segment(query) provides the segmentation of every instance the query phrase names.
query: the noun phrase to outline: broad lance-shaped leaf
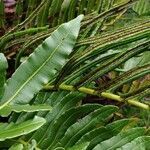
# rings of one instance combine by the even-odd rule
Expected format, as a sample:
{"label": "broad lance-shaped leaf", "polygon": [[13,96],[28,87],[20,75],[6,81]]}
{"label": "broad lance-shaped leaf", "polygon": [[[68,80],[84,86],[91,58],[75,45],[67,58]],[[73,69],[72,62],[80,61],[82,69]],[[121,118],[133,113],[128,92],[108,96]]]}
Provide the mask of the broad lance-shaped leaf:
{"label": "broad lance-shaped leaf", "polygon": [[0,141],[4,141],[4,140],[13,138],[23,135],[30,133],[38,129],[39,128],[46,122],[45,119],[37,116],[35,116],[34,119],[29,120],[18,124],[15,124],[11,122],[10,124],[6,123],[0,123]]}
{"label": "broad lance-shaped leaf", "polygon": [[52,107],[48,105],[43,104],[39,105],[40,104],[36,105],[31,105],[27,104],[25,105],[8,105],[4,107],[4,108],[0,110],[0,115],[3,117],[7,117],[12,111],[15,112],[19,113],[20,112],[31,112],[44,111],[48,111],[52,110]]}
{"label": "broad lance-shaped leaf", "polygon": [[5,54],[0,53],[0,99],[1,99],[4,92],[4,88],[5,80],[6,70],[8,66],[7,61],[4,55]]}
{"label": "broad lance-shaped leaf", "polygon": [[11,79],[8,80],[8,83],[5,91],[4,96],[1,101],[1,103],[0,110],[8,104],[25,104],[29,103],[36,93],[43,88],[43,86],[53,79],[58,71],[62,70],[61,69],[64,65],[65,64],[69,54],[71,53],[79,32],[80,27],[80,23],[84,15],[80,15],[75,19],[67,23],[61,25],[58,29],[53,32],[51,36],[44,41],[29,57],[25,62],[21,64],[21,65],[13,75]]}

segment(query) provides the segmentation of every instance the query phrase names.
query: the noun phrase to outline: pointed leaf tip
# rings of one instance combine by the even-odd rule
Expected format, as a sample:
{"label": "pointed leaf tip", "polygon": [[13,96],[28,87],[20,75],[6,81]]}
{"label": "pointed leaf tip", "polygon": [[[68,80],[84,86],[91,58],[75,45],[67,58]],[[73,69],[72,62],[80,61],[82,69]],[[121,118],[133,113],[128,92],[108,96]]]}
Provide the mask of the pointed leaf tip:
{"label": "pointed leaf tip", "polygon": [[8,80],[8,83],[5,90],[4,95],[0,103],[0,109],[1,109],[10,104],[28,104],[35,94],[40,91],[43,87],[43,86],[49,82],[57,76],[57,71],[60,71],[65,64],[67,60],[68,57],[72,51],[76,41],[80,28],[80,23],[83,17],[83,15],[81,15],[76,18],[75,19],[63,24],[59,26],[59,28],[52,33],[50,37],[49,37],[39,46],[38,46],[35,50],[24,63],[23,62],[12,76],[12,78]]}
{"label": "pointed leaf tip", "polygon": [[67,24],[69,27],[70,29],[73,25],[74,26],[74,30],[73,28],[72,32],[77,39],[77,35],[78,36],[80,29],[79,31],[80,27],[80,24],[84,16],[85,15],[80,15],[78,16],[74,19],[67,23]]}

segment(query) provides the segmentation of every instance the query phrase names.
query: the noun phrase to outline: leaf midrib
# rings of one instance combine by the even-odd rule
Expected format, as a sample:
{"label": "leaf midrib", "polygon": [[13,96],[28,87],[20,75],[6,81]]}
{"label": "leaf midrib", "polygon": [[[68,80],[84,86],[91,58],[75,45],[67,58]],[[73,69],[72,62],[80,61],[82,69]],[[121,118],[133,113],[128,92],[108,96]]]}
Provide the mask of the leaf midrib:
{"label": "leaf midrib", "polygon": [[14,99],[19,93],[26,85],[37,73],[38,75],[38,73],[43,67],[43,65],[44,67],[46,63],[51,59],[54,54],[62,44],[62,42],[66,39],[69,34],[68,32],[64,38],[63,36],[59,44],[58,45],[51,54],[41,66],[29,77],[26,81],[16,92],[7,102],[0,106],[0,110],[1,109],[4,107]]}

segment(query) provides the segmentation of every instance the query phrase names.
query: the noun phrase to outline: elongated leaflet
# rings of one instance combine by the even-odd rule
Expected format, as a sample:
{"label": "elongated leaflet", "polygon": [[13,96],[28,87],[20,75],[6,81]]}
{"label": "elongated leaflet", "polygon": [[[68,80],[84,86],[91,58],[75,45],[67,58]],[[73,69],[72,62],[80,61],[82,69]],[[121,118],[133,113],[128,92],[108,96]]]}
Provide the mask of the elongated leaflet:
{"label": "elongated leaflet", "polygon": [[[63,68],[60,73],[58,77],[57,78],[57,83],[63,80],[64,77],[71,72],[77,68],[87,60],[92,58],[92,59],[99,55],[100,54],[107,51],[108,50],[112,48],[114,48],[118,46],[127,44],[131,42],[139,40],[150,36],[150,30],[148,26],[146,26],[144,30],[139,29],[137,33],[137,31],[134,33],[132,35],[130,30],[126,35],[124,35],[116,36],[115,39],[111,39],[110,37],[110,41],[106,41],[104,44],[96,46],[94,49],[94,47],[90,47],[89,51],[86,50],[86,54],[84,51],[83,54],[78,54],[75,56],[73,56]],[[67,69],[67,73],[66,71]],[[109,37],[108,38],[109,40]]]}
{"label": "elongated leaflet", "polygon": [[0,41],[0,45],[1,51],[2,51],[5,45],[6,43],[7,45],[7,42],[15,38],[18,38],[27,34],[35,33],[47,30],[48,28],[48,26],[45,27],[33,28],[31,28],[26,30],[20,31],[10,34],[4,38]]}
{"label": "elongated leaflet", "polygon": [[113,92],[118,88],[122,86],[124,84],[129,83],[140,78],[141,77],[146,76],[144,75],[150,74],[150,67],[148,68],[149,70],[145,70],[141,72],[139,72],[139,73],[129,77],[124,80],[120,80],[122,81],[118,82],[118,86],[117,84],[112,86],[113,87],[108,88],[108,91],[112,91]]}
{"label": "elongated leaflet", "polygon": [[87,60],[95,57],[99,54],[106,52],[107,50],[115,48],[122,45],[125,45],[132,42],[137,41],[144,38],[149,38],[150,34],[150,29],[148,29],[135,35],[133,33],[133,35],[131,34],[126,37],[122,38],[124,37],[121,38],[121,37],[118,39],[112,40],[112,41],[101,45],[96,47],[90,47],[92,48],[88,50],[90,51],[86,53],[85,52],[82,52],[86,54],[81,55],[83,54],[80,54],[80,58],[79,56],[77,57],[75,58],[77,58],[75,62],[74,60],[74,64],[71,65],[73,65],[72,69],[73,69],[79,66],[79,65]]}
{"label": "elongated leaflet", "polygon": [[150,65],[148,64],[149,65],[145,65],[140,67],[136,67],[120,75],[113,79],[109,82],[108,82],[105,84],[99,86],[98,89],[100,90],[105,89],[105,90],[118,84],[118,82],[125,80],[128,78],[129,78],[135,75],[136,74],[138,74],[145,70],[146,70],[150,69]]}
{"label": "elongated leaflet", "polygon": [[3,96],[5,89],[6,75],[6,70],[8,67],[7,60],[4,55],[5,54],[0,53],[0,101]]}
{"label": "elongated leaflet", "polygon": [[100,14],[88,21],[81,25],[81,29],[84,28],[89,25],[91,26],[99,21],[99,19],[101,19],[109,16],[116,13],[116,12],[121,11],[126,8],[129,8],[133,3],[137,1],[138,0],[128,0],[127,2],[123,2],[123,3],[118,5],[113,8],[109,9],[109,10],[104,12]]}
{"label": "elongated leaflet", "polygon": [[76,9],[75,9],[77,6],[78,1],[74,0],[72,0],[70,3],[68,13],[68,20],[70,20],[74,18],[75,17]]}
{"label": "elongated leaflet", "polygon": [[[29,136],[31,136],[29,140],[32,140],[33,138],[37,140],[39,145],[43,145],[45,150],[45,146],[43,144],[46,140],[47,142],[46,138],[50,135],[50,132],[55,122],[64,112],[69,110],[69,109],[74,107],[78,105],[76,104],[79,103],[84,96],[84,95],[80,93],[81,94],[75,92],[71,92],[65,95],[61,98],[62,97],[58,97],[59,101],[54,107],[52,111],[52,113],[50,113],[48,112],[44,118],[47,120],[47,123],[46,123],[44,128],[42,130],[42,128],[36,132],[32,135]],[[39,133],[43,132],[44,134],[42,135]],[[53,116],[52,114],[53,112]],[[57,96],[57,93],[56,94]]]}
{"label": "elongated leaflet", "polygon": [[141,53],[145,50],[148,50],[150,47],[150,40],[148,41],[147,41],[131,49],[125,50],[127,51],[120,53],[122,54],[119,54],[114,58],[100,66],[95,69],[89,73],[77,83],[76,83],[75,87],[76,85],[77,87],[82,85],[95,79],[102,76],[103,75],[114,69],[121,64],[130,58],[136,55]]}
{"label": "elongated leaflet", "polygon": [[47,0],[42,0],[42,1],[38,7],[31,13],[29,17],[24,20],[24,21],[17,25],[6,33],[5,35],[0,38],[0,41],[4,39],[5,38],[7,38],[5,37],[12,33],[16,31],[17,29],[17,31],[21,29],[26,25],[28,24],[28,22],[35,18],[37,13],[40,9],[42,6],[43,8],[43,6]]}
{"label": "elongated leaflet", "polygon": [[[29,58],[21,65],[8,82],[3,99],[2,98],[0,109],[1,109],[11,102],[11,104],[15,103],[19,104],[20,103],[29,103],[29,101],[33,98],[35,93],[39,91],[43,85],[48,83],[48,81],[53,80],[55,73],[57,72],[56,69],[61,68],[64,63],[65,63],[66,59],[66,57],[70,54],[75,43],[75,41],[78,35],[80,27],[80,22],[83,16],[82,14],[81,16],[80,16],[70,22],[62,25],[57,29],[59,30],[55,30],[51,36],[43,42],[43,44],[39,46]],[[20,72],[25,72],[24,76],[20,76]],[[45,68],[52,66],[54,67],[49,70]],[[76,28],[72,31],[71,27],[75,27]],[[69,46],[68,44],[68,40],[70,40]],[[48,71],[43,71],[46,69]],[[58,59],[60,60],[62,61],[58,61]],[[55,38],[55,43],[54,41]]]}
{"label": "elongated leaflet", "polygon": [[18,53],[16,57],[15,65],[15,69],[16,68],[19,66],[21,57],[23,55],[25,51],[26,50],[31,46],[37,42],[43,39],[48,37],[49,36],[50,36],[52,31],[49,31],[49,33],[47,33],[40,35],[36,37],[35,36],[33,40],[32,38],[28,40],[29,41],[25,43],[22,48]]}
{"label": "elongated leaflet", "polygon": [[105,40],[108,39],[106,40],[113,39],[116,37],[120,38],[118,37],[122,36],[127,35],[138,32],[139,31],[146,29],[148,29],[150,25],[150,21],[148,20],[149,21],[144,21],[143,23],[143,21],[139,23],[136,23],[136,24],[126,28],[123,28],[114,32],[109,32],[103,35],[95,35],[97,36],[87,38],[83,40],[82,39],[77,42],[76,47],[82,46],[85,45],[94,44],[98,42],[100,43],[98,44],[101,44],[107,41]]}
{"label": "elongated leaflet", "polygon": [[[130,40],[130,42],[132,42],[131,37],[133,37],[139,34],[140,35],[140,34],[144,34],[144,32],[150,32],[150,27],[149,29],[150,23],[150,22],[141,27],[137,27],[136,29],[126,30],[128,31],[123,31],[119,33],[114,34],[109,36],[110,35],[106,36],[103,36],[105,37],[100,39],[96,41],[95,42],[95,43],[91,45],[86,49],[82,52],[81,51],[80,56],[84,57],[89,55],[94,51],[99,50],[104,44],[104,46],[108,44],[110,44],[116,41],[119,42],[117,41],[122,40],[123,36],[125,41],[126,38],[129,38]],[[127,44],[128,42],[124,43],[121,44]],[[140,36],[139,37],[140,40]],[[136,40],[138,40],[137,38]],[[134,39],[135,41],[135,38]]]}
{"label": "elongated leaflet", "polygon": [[[147,22],[141,23],[141,25],[137,26],[138,27],[132,26],[132,27],[128,29],[128,27],[126,30],[122,30],[115,32],[111,34],[107,34],[101,37],[98,37],[98,40],[94,40],[96,44],[94,44],[89,47],[81,53],[79,54],[81,58],[82,55],[82,59],[83,61],[83,57],[85,59],[84,57],[88,57],[88,55],[89,55],[95,51],[98,50],[99,50],[99,52],[104,45],[106,50],[109,48],[106,49],[106,47],[107,45],[115,43],[117,44],[113,46],[112,44],[112,46],[110,45],[110,48],[112,48],[116,46],[118,46],[124,44],[128,44],[130,42],[135,41],[141,39],[145,37],[149,37],[147,36],[150,35],[150,31],[149,26],[150,26],[150,22],[149,21]],[[89,39],[88,42],[93,40]],[[77,53],[77,58],[79,57]]]}
{"label": "elongated leaflet", "polygon": [[57,120],[56,119],[52,128],[51,127],[51,132],[48,136],[47,139],[45,139],[42,143],[43,147],[46,143],[52,150],[52,146],[53,148],[59,141],[63,136],[64,135],[66,131],[70,126],[71,125],[75,123],[79,116],[80,114],[80,118],[83,117],[88,114],[100,108],[101,106],[102,105],[93,104],[95,105],[88,104],[86,105],[75,107],[74,107],[68,110],[63,113],[62,114]]}
{"label": "elongated leaflet", "polygon": [[109,59],[119,53],[120,52],[115,51],[117,52],[111,53],[109,55],[109,53],[96,59],[95,59],[89,63],[88,63],[84,65],[80,68],[78,69],[74,72],[68,76],[65,78],[67,78],[64,82],[64,83],[68,83],[67,84],[79,77],[83,74],[87,72],[87,71],[93,67],[94,67],[98,64],[102,64]]}

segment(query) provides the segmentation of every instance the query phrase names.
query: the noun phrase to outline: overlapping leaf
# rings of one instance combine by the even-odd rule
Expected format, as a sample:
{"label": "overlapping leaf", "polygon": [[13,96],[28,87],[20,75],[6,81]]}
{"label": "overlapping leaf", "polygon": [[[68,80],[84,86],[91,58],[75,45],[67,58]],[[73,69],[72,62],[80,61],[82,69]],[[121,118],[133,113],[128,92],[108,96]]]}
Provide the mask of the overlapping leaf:
{"label": "overlapping leaf", "polygon": [[10,124],[6,123],[0,123],[0,141],[4,141],[4,140],[13,138],[23,135],[27,134],[36,130],[39,128],[46,122],[44,118],[39,117],[35,116],[34,119],[30,120],[24,122],[19,124],[15,124],[11,122]]}
{"label": "overlapping leaf", "polygon": [[48,105],[30,105],[26,104],[28,105],[8,105],[2,109],[0,111],[0,115],[5,117],[9,115],[10,115],[11,112],[18,112],[16,113],[23,112],[31,112],[44,111],[48,111],[52,110],[52,107]]}
{"label": "overlapping leaf", "polygon": [[36,93],[46,84],[54,78],[58,70],[60,70],[65,63],[69,54],[70,54],[72,50],[79,32],[81,19],[84,17],[82,15],[69,22],[62,25],[48,38],[43,42],[43,44],[38,47],[33,54],[29,56],[29,57],[17,70],[12,77],[8,82],[4,95],[2,99],[0,109],[1,109],[5,106],[10,103],[13,104],[26,104],[30,102],[34,95]]}
{"label": "overlapping leaf", "polygon": [[126,144],[120,148],[115,149],[117,150],[130,150],[128,149],[137,150],[145,150],[149,148],[150,140],[150,136],[142,136],[140,137],[139,137],[133,140],[129,143]]}
{"label": "overlapping leaf", "polygon": [[133,10],[139,14],[140,15],[145,15],[146,13],[146,15],[150,14],[150,1],[148,0],[140,0],[133,6]]}

